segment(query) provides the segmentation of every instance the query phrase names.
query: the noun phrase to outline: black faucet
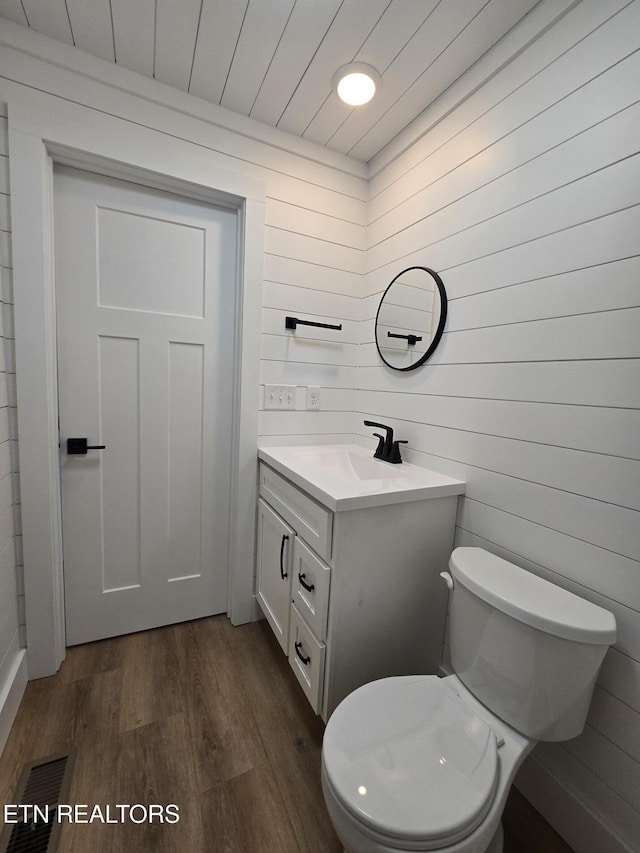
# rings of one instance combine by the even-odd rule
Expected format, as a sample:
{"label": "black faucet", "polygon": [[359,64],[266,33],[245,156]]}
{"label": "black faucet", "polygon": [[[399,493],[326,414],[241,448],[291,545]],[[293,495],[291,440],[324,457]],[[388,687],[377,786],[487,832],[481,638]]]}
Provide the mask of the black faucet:
{"label": "black faucet", "polygon": [[404,440],[394,441],[393,436],[393,428],[387,425],[375,422],[364,420],[364,426],[378,427],[386,431],[384,436],[378,433],[373,434],[379,439],[377,448],[374,454],[374,458],[394,464],[398,464],[402,463],[399,445],[408,442]]}

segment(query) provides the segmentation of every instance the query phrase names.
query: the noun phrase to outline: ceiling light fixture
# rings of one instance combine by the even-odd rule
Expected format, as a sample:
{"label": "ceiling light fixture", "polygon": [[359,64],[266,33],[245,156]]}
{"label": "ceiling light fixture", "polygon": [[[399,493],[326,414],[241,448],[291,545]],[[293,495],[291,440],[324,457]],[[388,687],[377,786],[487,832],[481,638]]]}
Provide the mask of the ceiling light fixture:
{"label": "ceiling light fixture", "polygon": [[370,66],[363,63],[351,63],[340,68],[333,77],[333,87],[342,101],[352,106],[358,106],[370,102],[381,82],[380,76],[376,70]]}

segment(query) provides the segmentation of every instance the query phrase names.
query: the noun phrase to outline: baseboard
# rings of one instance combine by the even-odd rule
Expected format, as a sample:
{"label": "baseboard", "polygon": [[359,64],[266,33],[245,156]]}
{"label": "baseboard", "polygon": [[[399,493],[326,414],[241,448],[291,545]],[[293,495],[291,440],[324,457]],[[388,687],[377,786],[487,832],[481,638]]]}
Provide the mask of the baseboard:
{"label": "baseboard", "polygon": [[261,620],[266,618],[258,602],[257,596],[253,594],[251,604],[251,621],[253,622]]}
{"label": "baseboard", "polygon": [[2,753],[18,710],[28,679],[26,649],[19,648],[16,635],[15,647],[9,649],[3,665],[0,680],[0,754]]}
{"label": "baseboard", "polygon": [[547,766],[537,759],[534,751],[529,755],[518,772],[514,785],[576,853],[632,853],[635,848],[629,845],[614,833],[613,829],[554,774]]}

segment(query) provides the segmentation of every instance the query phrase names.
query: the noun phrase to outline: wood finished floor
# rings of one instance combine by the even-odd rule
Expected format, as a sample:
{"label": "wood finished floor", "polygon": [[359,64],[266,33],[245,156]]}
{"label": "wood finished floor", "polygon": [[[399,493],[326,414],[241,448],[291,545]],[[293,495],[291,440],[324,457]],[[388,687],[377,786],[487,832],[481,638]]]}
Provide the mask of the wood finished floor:
{"label": "wood finished floor", "polygon": [[[83,824],[63,825],[58,853],[292,853],[341,853],[342,849],[326,814],[320,786],[320,757],[323,723],[311,710],[266,622],[233,628],[225,617],[215,617],[71,648],[57,676],[30,682],[0,762],[0,804],[13,803],[17,781],[25,761],[73,750],[76,759],[68,802],[76,804],[178,804],[181,818],[177,824]],[[568,848],[515,791],[505,811],[505,853],[572,853]]]}

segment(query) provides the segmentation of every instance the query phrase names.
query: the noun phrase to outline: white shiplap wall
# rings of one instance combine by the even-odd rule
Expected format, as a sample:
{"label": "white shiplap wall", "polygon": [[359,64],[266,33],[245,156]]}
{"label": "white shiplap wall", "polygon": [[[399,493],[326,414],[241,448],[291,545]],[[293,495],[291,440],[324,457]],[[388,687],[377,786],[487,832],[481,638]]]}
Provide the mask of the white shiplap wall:
{"label": "white shiplap wall", "polygon": [[[16,426],[15,375],[13,363],[12,294],[9,196],[8,139],[6,112],[0,109],[0,366],[0,712],[4,706],[14,673],[19,648],[25,645],[24,626],[24,600],[22,578],[21,541],[18,510],[16,501],[19,494],[17,481]],[[0,718],[0,749],[8,732]]]}
{"label": "white shiplap wall", "polygon": [[[437,104],[373,162],[358,402],[359,413],[389,421],[409,443],[409,460],[464,479],[469,484],[459,512],[455,544],[483,546],[614,611],[618,622],[618,640],[604,663],[585,733],[567,744],[540,745],[519,775],[520,787],[580,853],[637,850],[640,831],[640,292],[640,145],[640,2],[584,0],[474,92],[472,69],[467,86],[471,93],[454,108]],[[417,263],[439,270],[451,299],[444,340],[426,367],[414,374],[395,374],[379,365],[373,340],[374,311],[385,284],[401,269]]]}

